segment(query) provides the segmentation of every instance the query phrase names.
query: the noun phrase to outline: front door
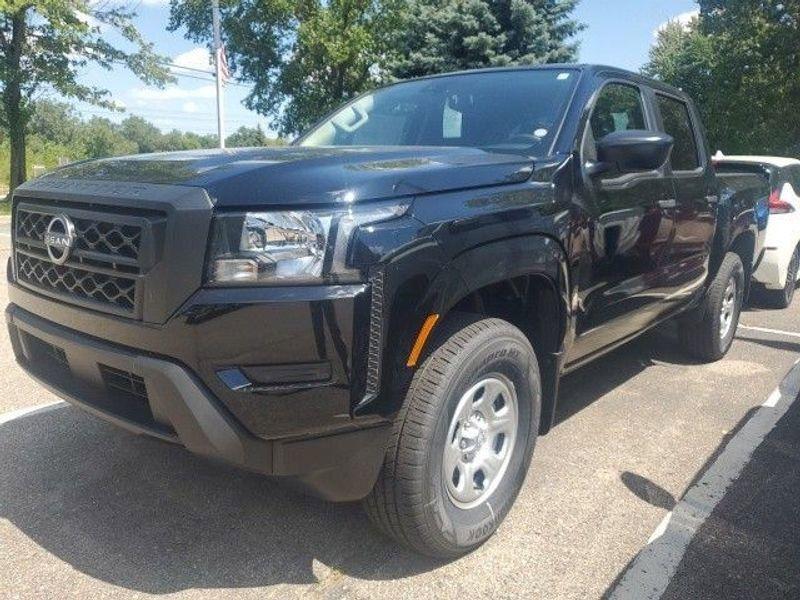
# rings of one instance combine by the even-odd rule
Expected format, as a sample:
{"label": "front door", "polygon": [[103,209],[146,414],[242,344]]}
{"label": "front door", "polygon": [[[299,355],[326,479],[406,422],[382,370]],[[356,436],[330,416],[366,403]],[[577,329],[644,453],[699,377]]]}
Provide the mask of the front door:
{"label": "front door", "polygon": [[621,174],[613,172],[595,176],[590,175],[587,167],[597,160],[596,143],[608,134],[623,130],[656,130],[657,123],[641,87],[632,83],[611,80],[604,86],[597,96],[581,143],[584,210],[588,226],[584,251],[575,270],[577,276],[578,300],[575,343],[568,358],[569,363],[580,360],[643,329],[654,322],[664,311],[666,257],[674,230],[673,211],[668,203],[671,196],[671,187],[664,170]]}

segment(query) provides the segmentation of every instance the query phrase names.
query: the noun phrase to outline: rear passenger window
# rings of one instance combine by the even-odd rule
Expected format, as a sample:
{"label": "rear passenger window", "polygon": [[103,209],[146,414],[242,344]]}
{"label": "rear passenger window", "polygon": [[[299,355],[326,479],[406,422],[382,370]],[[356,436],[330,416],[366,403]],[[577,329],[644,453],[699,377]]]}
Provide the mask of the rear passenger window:
{"label": "rear passenger window", "polygon": [[685,103],[666,96],[657,95],[658,104],[662,117],[665,132],[674,138],[675,142],[671,158],[672,168],[676,171],[689,171],[697,169],[700,165],[699,153],[688,107]]}
{"label": "rear passenger window", "polygon": [[620,131],[631,130],[641,130],[646,129],[642,99],[639,90],[635,87],[630,85],[613,83],[604,87],[597,101],[591,119],[591,130],[595,141],[599,141],[608,134]]}

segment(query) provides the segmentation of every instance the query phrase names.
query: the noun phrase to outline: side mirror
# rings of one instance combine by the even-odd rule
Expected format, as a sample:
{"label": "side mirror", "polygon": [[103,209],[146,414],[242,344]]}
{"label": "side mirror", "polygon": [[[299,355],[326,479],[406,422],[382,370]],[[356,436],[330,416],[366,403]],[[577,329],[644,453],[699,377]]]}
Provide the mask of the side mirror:
{"label": "side mirror", "polygon": [[598,163],[594,166],[592,174],[614,169],[621,173],[626,173],[657,170],[664,166],[669,158],[674,145],[674,139],[666,133],[641,130],[629,130],[611,133],[601,139],[597,144]]}

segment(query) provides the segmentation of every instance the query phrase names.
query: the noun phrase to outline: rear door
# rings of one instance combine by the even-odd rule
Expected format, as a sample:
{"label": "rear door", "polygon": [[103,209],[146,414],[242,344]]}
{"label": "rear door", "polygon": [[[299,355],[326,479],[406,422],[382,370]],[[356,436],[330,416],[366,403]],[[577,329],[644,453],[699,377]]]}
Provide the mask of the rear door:
{"label": "rear door", "polygon": [[655,95],[655,102],[658,112],[660,129],[673,137],[675,141],[668,170],[673,196],[666,204],[672,206],[675,224],[675,234],[669,249],[667,263],[667,284],[670,291],[668,299],[676,308],[701,291],[708,272],[710,256],[716,229],[716,204],[719,200],[713,173],[709,167],[709,156],[700,134],[699,120],[693,108],[682,98],[657,91]]}

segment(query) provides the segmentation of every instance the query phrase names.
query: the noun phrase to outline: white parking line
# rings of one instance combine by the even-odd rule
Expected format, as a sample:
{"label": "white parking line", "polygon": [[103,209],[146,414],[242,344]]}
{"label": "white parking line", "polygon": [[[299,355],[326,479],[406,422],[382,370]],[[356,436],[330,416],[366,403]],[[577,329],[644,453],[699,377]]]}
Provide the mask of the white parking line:
{"label": "white parking line", "polygon": [[67,403],[63,401],[57,401],[52,403],[48,404],[29,407],[1,414],[0,415],[0,426],[24,417],[44,413],[67,406]]}
{"label": "white parking line", "polygon": [[739,324],[740,329],[755,331],[796,338],[800,338],[800,333],[794,332],[788,332],[786,331],[767,328],[748,326]]}
{"label": "white parking line", "polygon": [[729,487],[739,476],[752,457],[753,453],[781,419],[800,394],[800,361],[798,361],[779,386],[768,399],[728,443],[723,451],[695,485],[688,491],[674,509],[662,521],[609,597],[618,600],[658,599],[662,596],[674,576],[678,566],[695,534],[710,515]]}

